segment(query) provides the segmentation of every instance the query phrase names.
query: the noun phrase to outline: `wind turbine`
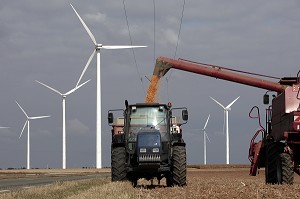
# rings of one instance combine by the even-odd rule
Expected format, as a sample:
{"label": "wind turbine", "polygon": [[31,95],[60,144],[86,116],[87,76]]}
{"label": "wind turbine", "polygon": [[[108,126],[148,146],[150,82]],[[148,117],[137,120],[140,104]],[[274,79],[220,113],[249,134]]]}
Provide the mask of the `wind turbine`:
{"label": "wind turbine", "polygon": [[240,96],[239,96],[228,105],[225,107],[219,102],[213,98],[211,97],[209,97],[224,109],[225,116],[224,118],[225,122],[226,134],[226,164],[229,164],[229,133],[228,116],[228,111],[232,109],[230,107],[238,100]]}
{"label": "wind turbine", "polygon": [[62,97],[62,101],[63,117],[63,142],[62,140],[63,146],[62,153],[62,168],[65,169],[66,169],[66,113],[66,103],[65,101],[67,96],[72,93],[74,92],[85,84],[91,80],[89,80],[87,81],[65,93],[64,94],[53,88],[43,83],[36,80],[36,82],[55,92],[61,96]]}
{"label": "wind turbine", "polygon": [[203,134],[204,146],[204,165],[206,165],[206,138],[210,143],[210,140],[206,132],[206,127],[210,117],[210,115],[209,115],[204,126],[202,130]]}
{"label": "wind turbine", "polygon": [[118,45],[108,46],[97,43],[97,42],[94,36],[88,27],[72,5],[73,4],[70,4],[72,8],[87,32],[95,46],[95,48],[92,53],[88,60],[86,65],[77,83],[77,85],[80,83],[81,79],[88,67],[95,54],[97,53],[97,62],[96,73],[97,83],[96,88],[97,92],[96,97],[97,95],[96,104],[96,168],[102,168],[101,146],[101,125],[102,127],[101,120],[101,112],[102,114],[101,105],[101,83],[100,62],[100,50],[103,49],[107,49],[111,50],[118,49],[126,49],[131,48],[148,47],[146,46],[122,46]]}
{"label": "wind turbine", "polygon": [[25,115],[27,119],[24,125],[20,135],[19,138],[20,139],[24,130],[27,124],[28,131],[27,144],[27,169],[30,169],[30,120],[32,120],[44,118],[51,117],[49,116],[43,116],[29,117],[27,114],[17,101],[16,102],[17,104],[22,111]]}

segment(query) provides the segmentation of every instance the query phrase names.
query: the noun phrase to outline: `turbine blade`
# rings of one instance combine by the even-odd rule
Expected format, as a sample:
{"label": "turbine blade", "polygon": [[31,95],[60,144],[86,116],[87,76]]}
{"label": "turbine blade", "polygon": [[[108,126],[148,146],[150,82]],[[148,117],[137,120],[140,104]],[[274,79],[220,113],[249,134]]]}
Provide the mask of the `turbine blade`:
{"label": "turbine blade", "polygon": [[227,106],[226,109],[228,109],[238,100],[240,96],[238,97]]}
{"label": "turbine blade", "polygon": [[24,125],[20,134],[19,139],[20,139],[25,128],[28,122],[28,121],[27,119]]}
{"label": "turbine blade", "polygon": [[11,127],[0,127],[0,129],[4,129],[9,128]]}
{"label": "turbine blade", "polygon": [[204,132],[205,135],[208,141],[211,143],[211,142],[206,132]]}
{"label": "turbine blade", "polygon": [[82,24],[89,35],[94,44],[97,45],[97,44],[96,40],[94,36],[88,27],[80,16],[77,12],[76,9],[71,5],[73,4],[70,4],[72,8],[76,14]]}
{"label": "turbine blade", "polygon": [[19,107],[20,108],[27,118],[28,118],[28,116],[24,110],[17,101],[15,101]]}
{"label": "turbine blade", "polygon": [[210,117],[210,113],[205,124],[203,130],[207,128],[206,127]]}
{"label": "turbine blade", "polygon": [[32,120],[36,119],[47,118],[51,116],[49,115],[47,116],[43,116],[29,117],[28,119]]}
{"label": "turbine blade", "polygon": [[135,48],[139,48],[148,47],[146,46],[115,46],[111,45],[113,46],[102,46],[103,49],[113,49],[111,50],[116,49],[126,49]]}
{"label": "turbine blade", "polygon": [[74,92],[81,87],[90,81],[89,79],[88,81],[87,81],[83,83],[78,86],[77,86],[68,92],[64,94],[66,96]]}
{"label": "turbine blade", "polygon": [[221,104],[221,103],[214,99],[215,98],[209,97],[214,101],[224,109],[226,108]]}
{"label": "turbine blade", "polygon": [[80,82],[88,67],[96,52],[96,49],[95,49],[89,58],[85,66],[83,71],[82,72],[78,81],[76,85],[76,88],[78,86]]}
{"label": "turbine blade", "polygon": [[60,95],[62,95],[62,93],[61,93],[57,90],[39,81],[35,80],[36,82],[40,84],[53,91],[59,94]]}

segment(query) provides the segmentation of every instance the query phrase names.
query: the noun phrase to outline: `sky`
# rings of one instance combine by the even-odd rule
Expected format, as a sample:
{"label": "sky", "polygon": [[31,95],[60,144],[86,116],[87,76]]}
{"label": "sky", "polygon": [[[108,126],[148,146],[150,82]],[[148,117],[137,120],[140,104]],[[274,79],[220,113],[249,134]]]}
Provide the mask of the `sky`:
{"label": "sky", "polygon": [[[98,43],[105,45],[144,45],[149,47],[131,50],[101,50],[102,130],[102,148],[103,166],[110,166],[111,127],[107,123],[107,112],[111,109],[123,108],[126,99],[132,104],[144,101],[149,82],[145,76],[150,78],[154,68],[156,58],[160,56],[180,58],[278,77],[295,76],[299,70],[300,36],[300,3],[296,0],[283,1],[279,0],[266,1],[260,0],[247,1],[243,0],[186,0],[184,10],[176,56],[175,52],[178,36],[184,0],[147,1],[143,0],[125,0],[126,11],[131,38],[129,36],[123,1],[83,0],[64,1],[60,0],[45,1],[37,0],[1,0],[0,5],[0,88],[1,97],[0,110],[0,126],[8,126],[10,129],[0,129],[0,168],[15,168],[26,167],[27,128],[19,139],[26,118],[15,102],[16,99],[29,116],[52,115],[48,118],[30,121],[31,157],[31,168],[62,168],[62,97],[34,81],[40,81],[64,93],[74,88],[85,65],[94,48],[93,44],[71,7],[71,2],[95,36]],[[257,121],[249,118],[248,113],[253,106],[260,106],[263,119],[265,106],[262,101],[265,90],[204,76],[176,70],[170,70],[161,82],[159,93],[159,103],[172,102],[173,107],[187,107],[189,111],[189,122],[183,126],[183,136],[187,146],[187,164],[203,164],[203,135],[201,131],[208,115],[211,115],[206,131],[212,143],[207,143],[207,164],[224,164],[226,159],[225,146],[225,135],[223,131],[223,110],[208,97],[211,96],[226,106],[237,97],[240,96],[229,113],[230,147],[230,164],[248,164],[249,141],[259,127]],[[95,167],[96,155],[96,62],[94,58],[82,81],[92,80],[66,98],[67,140],[67,168]]]}

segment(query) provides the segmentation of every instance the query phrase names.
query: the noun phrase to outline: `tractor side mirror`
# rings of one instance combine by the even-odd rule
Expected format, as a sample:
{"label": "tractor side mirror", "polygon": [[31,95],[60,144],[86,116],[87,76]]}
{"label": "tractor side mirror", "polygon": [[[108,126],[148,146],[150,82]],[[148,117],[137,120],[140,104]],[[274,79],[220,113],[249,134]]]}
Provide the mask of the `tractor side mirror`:
{"label": "tractor side mirror", "polygon": [[263,97],[263,102],[265,105],[269,104],[269,95],[267,94],[266,93]]}
{"label": "tractor side mirror", "polygon": [[114,120],[113,113],[109,112],[108,115],[108,123],[111,124],[113,123],[113,118]]}
{"label": "tractor side mirror", "polygon": [[188,119],[188,111],[186,110],[182,110],[182,119],[185,121],[189,120]]}

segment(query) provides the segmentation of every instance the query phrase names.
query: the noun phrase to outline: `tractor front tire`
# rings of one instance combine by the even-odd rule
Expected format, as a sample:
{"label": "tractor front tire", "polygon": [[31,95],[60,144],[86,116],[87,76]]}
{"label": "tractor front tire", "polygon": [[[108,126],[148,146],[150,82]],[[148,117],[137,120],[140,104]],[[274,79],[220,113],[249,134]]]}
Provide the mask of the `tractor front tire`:
{"label": "tractor front tire", "polygon": [[173,183],[176,185],[181,186],[185,186],[186,184],[186,151],[185,146],[174,146],[173,149],[173,158],[172,175],[172,179],[167,179],[168,185],[172,185]]}
{"label": "tractor front tire", "polygon": [[112,181],[122,181],[126,180],[126,176],[127,176],[125,164],[126,162],[126,152],[124,147],[113,147],[111,153],[111,175]]}

